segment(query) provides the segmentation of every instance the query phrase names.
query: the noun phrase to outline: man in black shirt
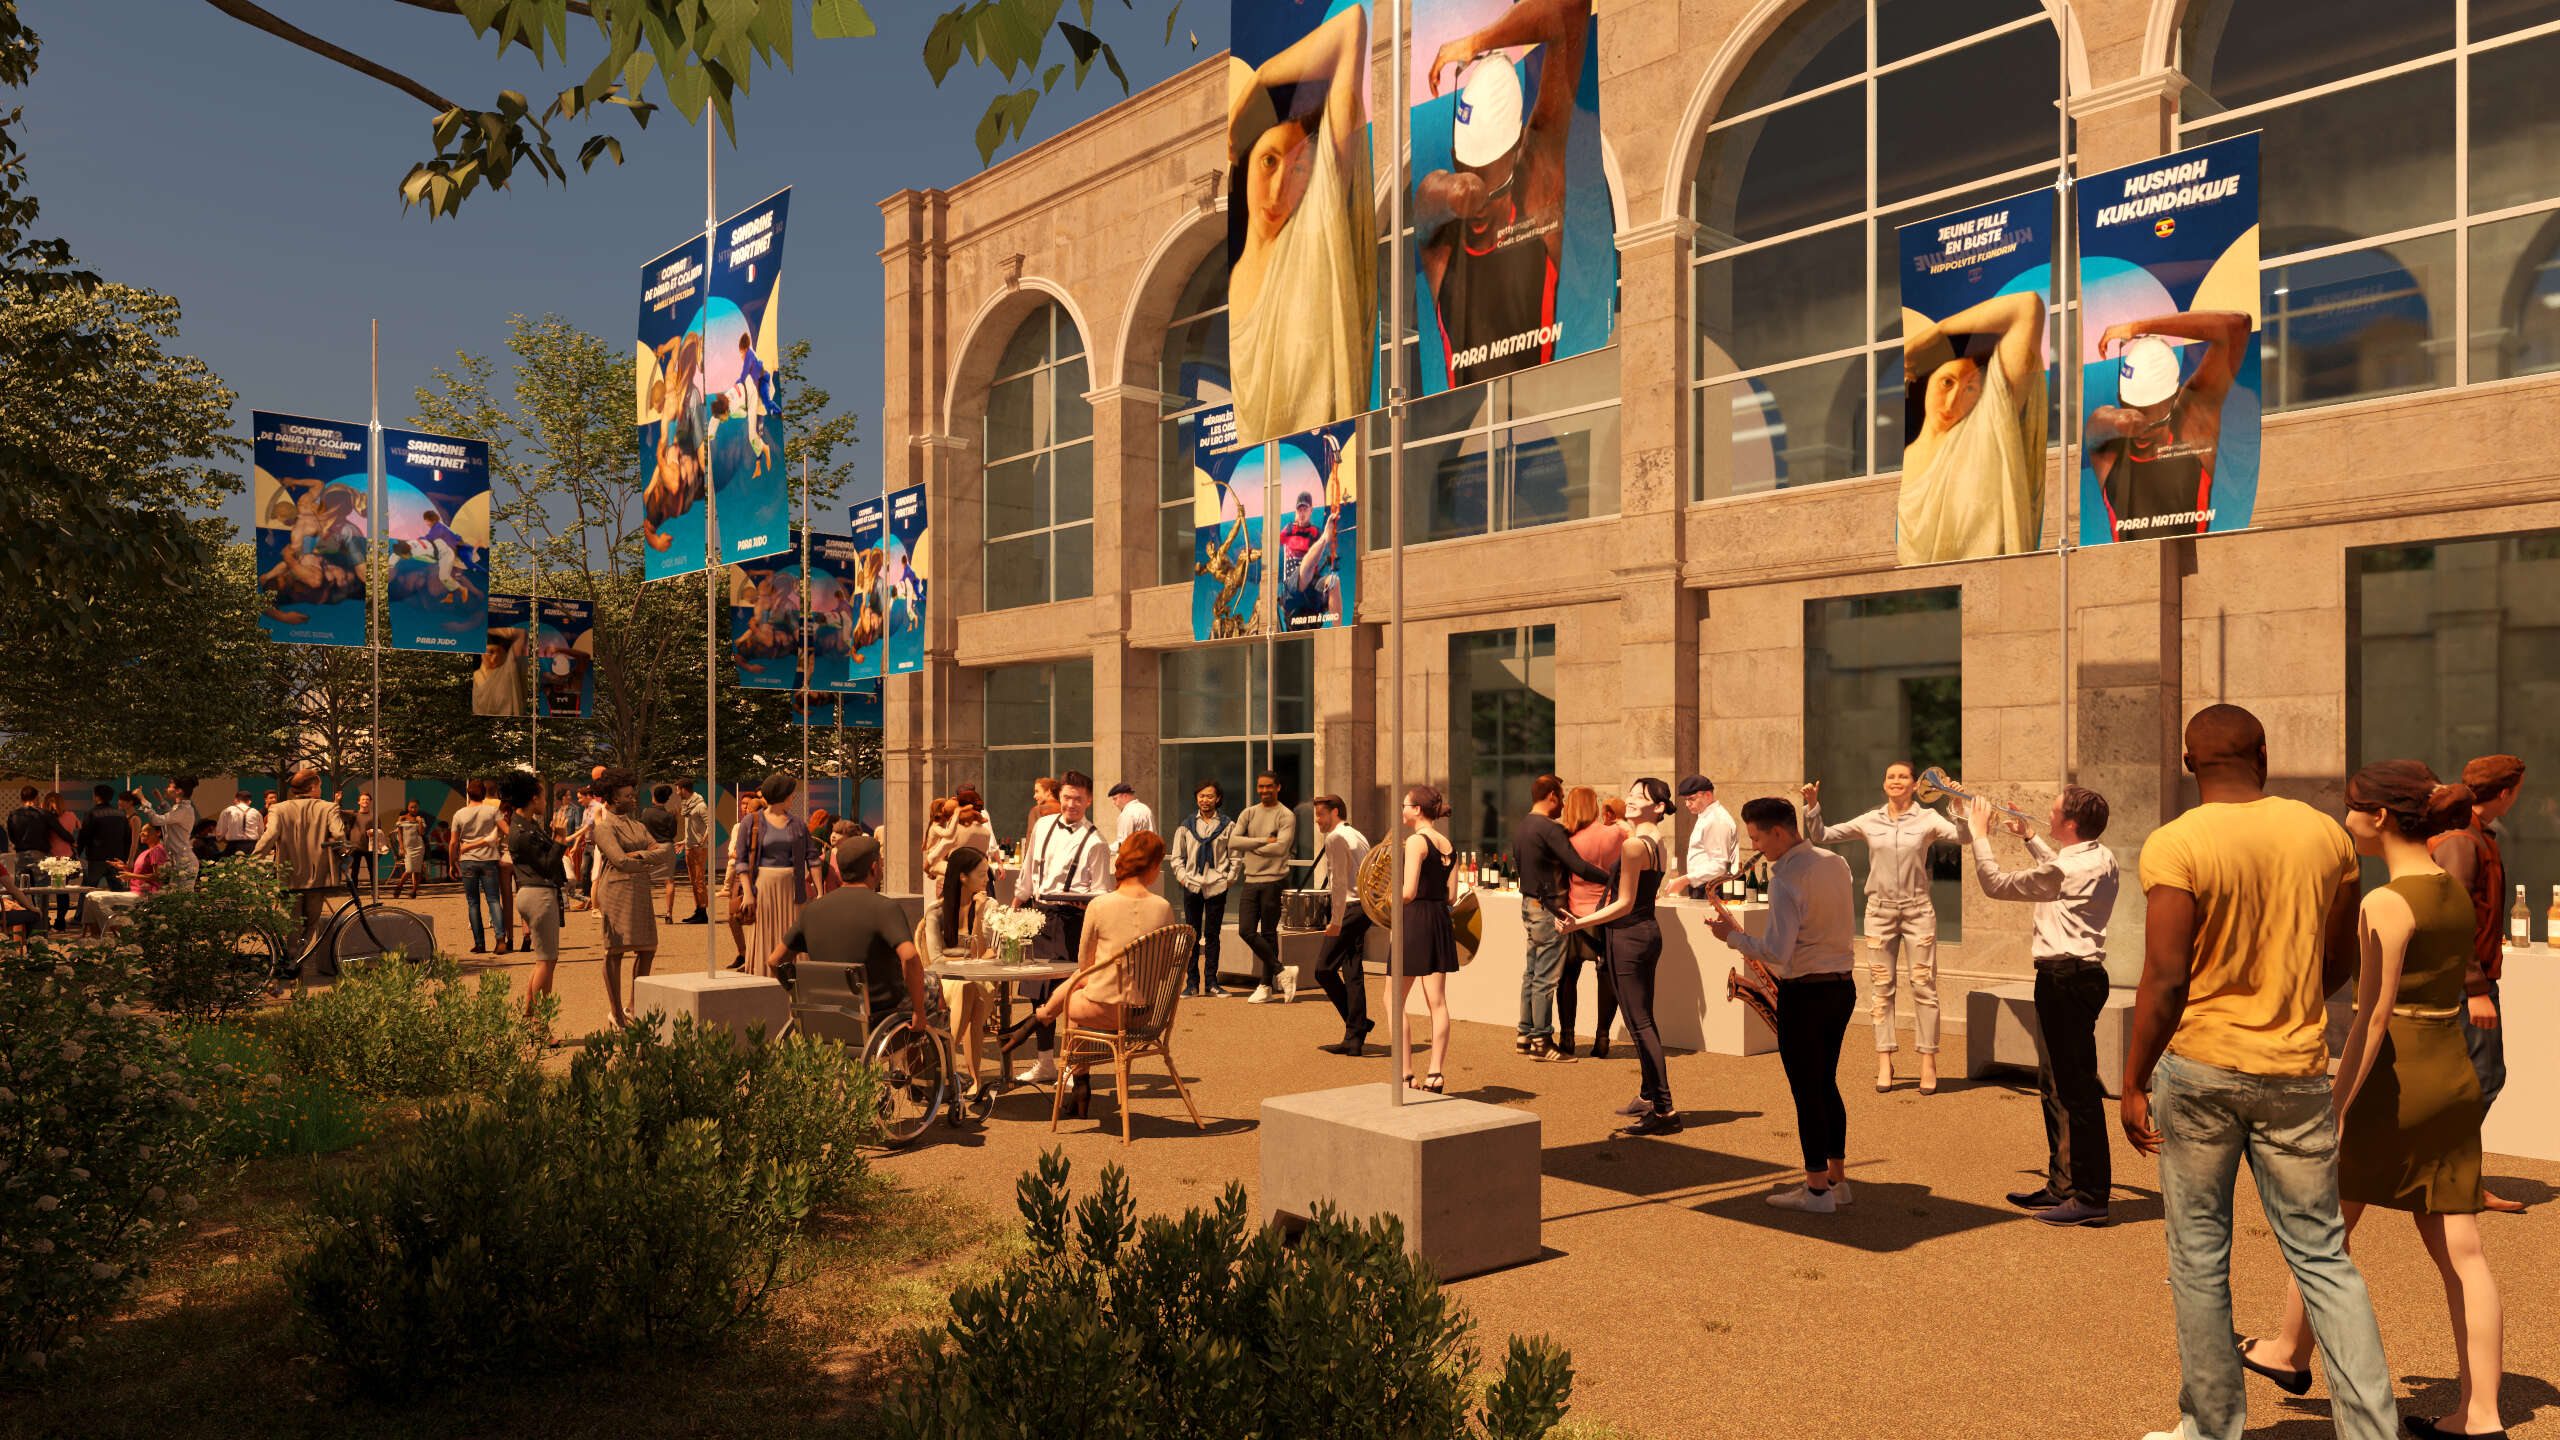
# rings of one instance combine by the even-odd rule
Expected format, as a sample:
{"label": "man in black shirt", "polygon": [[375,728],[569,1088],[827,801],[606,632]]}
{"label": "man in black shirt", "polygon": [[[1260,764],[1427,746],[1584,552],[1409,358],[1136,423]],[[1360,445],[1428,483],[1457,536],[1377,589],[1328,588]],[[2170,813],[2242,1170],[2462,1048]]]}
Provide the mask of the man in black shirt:
{"label": "man in black shirt", "polygon": [[1561,875],[1567,873],[1591,883],[1606,884],[1612,877],[1577,854],[1556,817],[1562,809],[1563,782],[1553,774],[1542,774],[1532,782],[1532,808],[1514,832],[1514,848],[1520,875],[1523,925],[1527,933],[1527,957],[1522,979],[1521,1012],[1515,1049],[1539,1061],[1554,1058],[1553,1015],[1563,949],[1555,918],[1565,907]]}
{"label": "man in black shirt", "polygon": [[22,878],[38,875],[37,863],[48,855],[52,823],[50,815],[39,806],[36,786],[28,785],[21,788],[19,806],[8,815],[6,825],[8,848],[14,853],[13,874]]}
{"label": "man in black shirt", "polygon": [[[775,948],[770,960],[776,973],[788,975],[795,991],[824,1000],[842,1000],[861,985],[873,1022],[910,1005],[911,997],[929,996],[920,955],[912,942],[913,929],[898,903],[881,894],[883,851],[875,839],[853,836],[833,848],[837,866],[847,884],[805,905],[794,927]],[[920,1010],[911,1017],[910,1029],[922,1033],[928,1024]],[[838,1034],[829,1037],[856,1044],[868,1037]],[[813,1033],[827,1034],[824,1016],[810,1025]]]}
{"label": "man in black shirt", "polygon": [[84,821],[78,840],[78,853],[84,864],[84,884],[95,889],[121,890],[117,866],[133,859],[131,817],[116,805],[114,788],[100,783],[92,788],[96,804]]}

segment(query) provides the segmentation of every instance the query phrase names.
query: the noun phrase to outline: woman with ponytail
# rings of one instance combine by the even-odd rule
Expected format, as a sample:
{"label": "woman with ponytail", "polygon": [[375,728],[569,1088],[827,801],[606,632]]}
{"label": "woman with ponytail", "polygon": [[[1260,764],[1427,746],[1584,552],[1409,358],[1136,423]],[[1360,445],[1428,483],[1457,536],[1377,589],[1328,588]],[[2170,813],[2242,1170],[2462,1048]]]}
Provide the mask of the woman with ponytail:
{"label": "woman with ponytail", "polygon": [[[928,963],[941,959],[984,959],[995,953],[984,919],[990,906],[988,853],[974,846],[963,846],[946,854],[936,902],[928,907],[925,918]],[[960,1045],[972,1099],[980,1086],[980,1057],[986,1018],[992,1007],[992,990],[986,982],[943,980],[942,986],[952,1034]]]}
{"label": "woman with ponytail", "polygon": [[1452,1027],[1445,989],[1447,976],[1460,968],[1452,914],[1450,878],[1453,866],[1451,843],[1432,826],[1452,812],[1439,789],[1418,784],[1407,791],[1400,818],[1408,830],[1400,917],[1404,946],[1404,970],[1393,998],[1397,1011],[1404,1011],[1416,980],[1421,983],[1431,1023],[1431,1062],[1426,1077],[1417,1083],[1412,1074],[1410,1025],[1401,1028],[1404,1044],[1397,1058],[1400,1075],[1406,1085],[1438,1094],[1444,1090],[1444,1065]]}
{"label": "woman with ponytail", "polygon": [[[2422,762],[2395,759],[2366,766],[2348,782],[2345,824],[2359,854],[2383,859],[2390,881],[2363,897],[2358,924],[2361,955],[2355,1021],[2344,1046],[2333,1086],[2340,1116],[2337,1169],[2343,1223],[2350,1234],[2371,1205],[2410,1212],[2444,1283],[2453,1318],[2459,1392],[2456,1409],[2439,1423],[2406,1416],[2412,1435],[2504,1435],[2497,1407],[2502,1368],[2503,1306],[2479,1239],[2482,1104],[2460,1023],[2474,919],[2470,896],[2429,856],[2430,839],[2469,824],[2473,795],[2464,785],[2444,785]],[[2299,1291],[2290,1287],[2286,1322],[2275,1341],[2241,1341],[2243,1364],[2297,1395],[2307,1389],[2313,1340]]]}

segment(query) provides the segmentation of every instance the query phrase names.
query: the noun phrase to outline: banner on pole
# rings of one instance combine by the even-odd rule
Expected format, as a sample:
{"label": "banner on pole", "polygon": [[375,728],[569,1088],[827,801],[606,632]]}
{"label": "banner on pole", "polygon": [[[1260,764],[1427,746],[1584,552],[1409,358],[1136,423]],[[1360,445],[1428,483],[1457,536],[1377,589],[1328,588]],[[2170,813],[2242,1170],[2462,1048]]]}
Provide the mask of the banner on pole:
{"label": "banner on pole", "polygon": [[593,603],[588,601],[544,598],[540,601],[535,646],[537,716],[541,718],[581,718],[593,712]]}
{"label": "banner on pole", "polygon": [[1195,641],[1219,640],[1265,634],[1268,616],[1262,603],[1263,536],[1266,495],[1265,445],[1236,443],[1233,407],[1220,407],[1199,416],[1194,456],[1194,567],[1192,616]]}
{"label": "banner on pole", "polygon": [[2050,387],[2046,344],[2056,206],[2052,190],[2039,189],[1898,227],[1905,386],[1903,471],[1897,510],[1897,563],[1911,565],[2032,552],[2041,547]]}
{"label": "banner on pole", "polygon": [[853,563],[853,596],[858,608],[854,623],[854,644],[847,666],[847,680],[857,684],[880,679],[886,672],[887,605],[883,582],[885,572],[886,498],[875,498],[852,505],[850,547]]}
{"label": "banner on pole", "polygon": [[1363,0],[1332,0],[1327,6],[1233,0],[1230,28],[1228,159],[1229,347],[1237,438],[1248,445],[1351,418],[1374,407],[1378,313],[1376,216],[1369,123],[1370,13]]}
{"label": "banner on pole", "polygon": [[365,425],[258,411],[253,412],[253,503],[257,524],[255,542],[263,625],[272,641],[348,646],[367,644],[366,564],[370,529],[368,431]]}
{"label": "banner on pole", "polygon": [[2261,417],[2258,134],[2253,132],[2082,179],[2078,185],[2083,411],[2080,542],[2084,545],[2241,529],[2251,524],[2259,475]]}
{"label": "banner on pole", "polygon": [[635,368],[635,403],[643,494],[644,578],[658,580],[699,571],[705,564],[705,480],[719,488],[723,560],[757,559],[785,548],[789,534],[781,420],[772,369],[779,362],[778,282],[788,189],[720,223],[714,270],[705,282],[703,237],[696,237],[643,267]]}
{"label": "banner on pole", "polygon": [[797,544],[777,555],[727,566],[730,625],[739,686],[746,689],[793,690],[800,688],[800,657],[803,603]]}
{"label": "banner on pole", "polygon": [[1358,568],[1357,530],[1359,465],[1357,441],[1359,422],[1348,421],[1280,441],[1276,447],[1279,515],[1276,545],[1278,624],[1283,633],[1351,624],[1355,615]]}
{"label": "banner on pole", "polygon": [[1409,116],[1420,393],[1428,396],[1601,348],[1612,340],[1617,276],[1615,218],[1603,166],[1598,105],[1598,27],[1588,0],[1413,0]]}
{"label": "banner on pole", "polygon": [[531,651],[531,604],[527,596],[492,594],[486,597],[486,626],[482,656],[472,678],[474,715],[512,719],[524,716],[527,664]]}
{"label": "banner on pole", "polygon": [[489,451],[485,442],[386,429],[383,433],[385,475],[383,528],[390,555],[385,612],[388,648],[466,653],[485,636],[491,525]]}
{"label": "banner on pole", "polygon": [[880,586],[886,630],[886,674],[907,674],[922,671],[929,598],[929,510],[926,490],[919,485],[889,497]]}
{"label": "banner on pole", "polygon": [[849,691],[856,683],[852,675],[859,655],[867,648],[873,668],[878,666],[881,640],[876,632],[866,638],[860,630],[864,614],[861,554],[851,536],[813,533],[807,537],[810,571],[807,581],[808,602],[803,620],[810,634],[811,671],[808,687],[821,692]]}

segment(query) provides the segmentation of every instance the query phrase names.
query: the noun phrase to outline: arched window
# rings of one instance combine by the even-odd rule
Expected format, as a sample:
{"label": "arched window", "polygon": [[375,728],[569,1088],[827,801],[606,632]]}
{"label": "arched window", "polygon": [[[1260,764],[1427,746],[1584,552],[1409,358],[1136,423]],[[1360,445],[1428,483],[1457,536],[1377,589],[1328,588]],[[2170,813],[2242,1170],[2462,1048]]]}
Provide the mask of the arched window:
{"label": "arched window", "polygon": [[1228,346],[1228,259],[1222,246],[1203,259],[1187,281],[1175,306],[1175,319],[1168,325],[1159,362],[1158,390],[1163,395],[1159,466],[1159,584],[1188,583],[1194,574],[1192,506],[1195,445],[1199,415],[1231,400]]}
{"label": "arched window", "polygon": [[1692,194],[1695,340],[1691,370],[1694,431],[1693,500],[1897,471],[1903,409],[1896,226],[2048,183],[2058,167],[2058,32],[2039,0],[1814,0],[1792,14],[1760,48],[1731,87],[1704,138]]}
{"label": "arched window", "polygon": [[1092,588],[1092,455],[1088,368],[1079,331],[1062,307],[1048,301],[1021,322],[999,360],[984,422],[985,609],[997,610],[1090,596]]}
{"label": "arched window", "polygon": [[2538,307],[2556,256],[2550,223],[2560,204],[2560,98],[2549,79],[2560,67],[2560,0],[2192,0],[2179,32],[2180,68],[2187,78],[2178,130],[2181,148],[2261,130],[2263,392],[2267,409],[2287,409],[2560,369]]}

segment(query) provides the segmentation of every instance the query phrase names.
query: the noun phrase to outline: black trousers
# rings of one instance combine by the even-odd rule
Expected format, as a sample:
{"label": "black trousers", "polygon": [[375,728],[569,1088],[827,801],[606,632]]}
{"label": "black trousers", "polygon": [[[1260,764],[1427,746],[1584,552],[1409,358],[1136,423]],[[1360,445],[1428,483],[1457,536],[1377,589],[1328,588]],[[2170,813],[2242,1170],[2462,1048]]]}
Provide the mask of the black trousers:
{"label": "black trousers", "polygon": [[1185,889],[1183,903],[1184,923],[1194,929],[1197,939],[1192,963],[1193,971],[1189,981],[1193,988],[1204,990],[1221,985],[1219,966],[1223,923],[1227,896],[1224,890],[1214,896],[1204,896]]}
{"label": "black trousers", "polygon": [[2054,1195],[2101,1207],[2108,1205],[2111,1188],[2111,1154],[2105,1090],[2099,1073],[2095,1029],[2109,996],[2109,980],[2102,964],[2089,961],[2051,967],[2039,960],[2034,985],[2034,1007],[2038,1023],[2039,1085],[2048,1150],[2047,1189]]}
{"label": "black trousers", "polygon": [[1279,966],[1278,931],[1283,909],[1284,881],[1239,883],[1240,904],[1238,925],[1240,936],[1256,957],[1256,979],[1263,985],[1276,985]]}
{"label": "black trousers", "polygon": [[1833,1159],[1845,1158],[1847,1118],[1837,1081],[1837,1067],[1846,1028],[1857,1006],[1857,984],[1847,973],[1781,981],[1777,986],[1778,1049],[1797,1113],[1799,1141],[1806,1171],[1823,1171]]}
{"label": "black trousers", "polygon": [[1341,920],[1339,934],[1327,938],[1316,977],[1344,1021],[1346,1040],[1371,1029],[1366,1010],[1365,949],[1372,922],[1356,900],[1346,907],[1351,912]]}
{"label": "black trousers", "polygon": [[[1042,902],[1040,906],[1046,917],[1044,928],[1027,947],[1031,957],[1041,960],[1074,963],[1080,959],[1082,928],[1086,912],[1083,905]],[[1042,1052],[1054,1052],[1056,1046],[1055,1025],[1042,1023],[1034,1031],[1037,1048]],[[1042,1005],[1065,981],[1042,982],[1033,992],[1032,1004]]]}
{"label": "black trousers", "polygon": [[1608,958],[1606,967],[1627,1022],[1640,1065],[1642,1095],[1656,1114],[1668,1114],[1674,1110],[1667,1074],[1667,1059],[1654,1020],[1652,1002],[1655,976],[1662,948],[1661,934],[1656,920],[1648,919],[1608,927],[1605,933]]}
{"label": "black trousers", "polygon": [[1586,961],[1592,966],[1596,980],[1597,1010],[1593,1044],[1594,1054],[1604,1051],[1620,1007],[1601,932],[1577,932],[1566,937],[1556,994],[1556,1046],[1565,1053],[1572,1053],[1578,1004],[1578,982]]}

